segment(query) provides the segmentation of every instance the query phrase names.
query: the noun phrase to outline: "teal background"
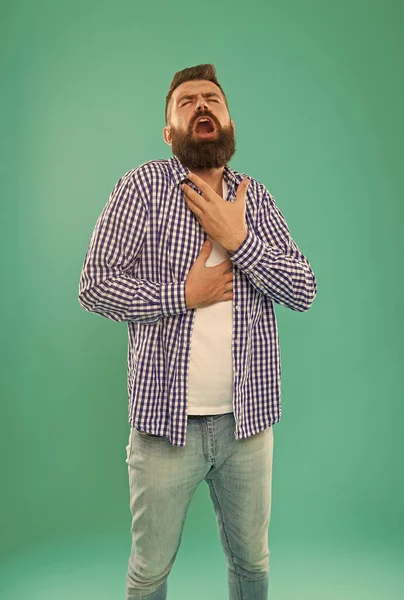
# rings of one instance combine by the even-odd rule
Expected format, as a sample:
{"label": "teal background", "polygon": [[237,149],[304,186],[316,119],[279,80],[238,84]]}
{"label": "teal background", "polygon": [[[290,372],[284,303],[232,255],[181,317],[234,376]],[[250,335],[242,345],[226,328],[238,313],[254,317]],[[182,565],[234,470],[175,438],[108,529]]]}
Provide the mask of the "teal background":
{"label": "teal background", "polygon": [[[404,597],[403,573],[403,317],[402,73],[404,9],[399,1],[223,2],[98,2],[13,2],[1,3],[2,138],[2,268],[1,323],[2,339],[0,597],[9,600],[122,599],[130,541],[130,518],[125,445],[128,438],[126,372],[127,326],[82,311],[77,298],[80,272],[93,227],[120,175],[148,160],[171,157],[171,149],[163,141],[165,95],[176,70],[212,61],[229,102],[231,115],[236,125],[237,152],[229,165],[265,183],[285,217],[294,240],[309,259],[318,281],[318,295],[308,313],[297,313],[276,304],[282,359],[282,421],[274,427],[275,443],[272,516],[270,531],[271,565],[270,598],[275,600],[396,599]],[[207,486],[202,484],[192,500],[178,557],[169,578],[169,600],[227,599],[227,573]]]}

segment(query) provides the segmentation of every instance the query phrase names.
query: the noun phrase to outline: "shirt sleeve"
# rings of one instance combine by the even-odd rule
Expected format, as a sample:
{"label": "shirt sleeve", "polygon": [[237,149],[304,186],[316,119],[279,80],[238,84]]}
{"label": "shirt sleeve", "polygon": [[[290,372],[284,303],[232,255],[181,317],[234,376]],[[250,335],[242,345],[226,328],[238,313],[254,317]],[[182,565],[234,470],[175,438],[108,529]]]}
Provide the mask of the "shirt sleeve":
{"label": "shirt sleeve", "polygon": [[247,236],[241,245],[234,253],[230,254],[230,259],[246,276],[250,282],[260,293],[271,298],[277,303],[293,310],[303,312],[309,309],[317,293],[317,284],[315,276],[308,260],[301,252],[291,236],[286,222],[273,197],[266,189],[255,228],[249,228]]}
{"label": "shirt sleeve", "polygon": [[133,177],[133,173],[129,172],[120,179],[111,193],[108,201],[97,221],[93,231],[83,264],[79,285],[79,303],[84,310],[95,313],[117,322],[130,321],[141,323],[152,323],[163,317],[169,317],[186,312],[185,282],[161,283],[135,278],[131,273],[141,253],[148,222],[148,211],[146,203],[139,192]]}

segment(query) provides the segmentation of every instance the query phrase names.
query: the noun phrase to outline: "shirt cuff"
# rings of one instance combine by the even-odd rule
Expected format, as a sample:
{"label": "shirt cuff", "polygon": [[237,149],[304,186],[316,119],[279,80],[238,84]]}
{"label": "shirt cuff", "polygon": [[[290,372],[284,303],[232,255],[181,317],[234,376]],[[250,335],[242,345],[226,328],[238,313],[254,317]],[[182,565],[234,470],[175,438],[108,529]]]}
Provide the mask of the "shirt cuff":
{"label": "shirt cuff", "polygon": [[185,289],[185,282],[176,282],[174,283],[161,284],[160,296],[161,310],[164,317],[173,316],[187,312]]}
{"label": "shirt cuff", "polygon": [[234,253],[230,254],[230,258],[235,265],[241,270],[246,271],[253,269],[257,263],[258,263],[265,252],[266,248],[265,244],[250,230],[248,230],[247,236],[239,247]]}

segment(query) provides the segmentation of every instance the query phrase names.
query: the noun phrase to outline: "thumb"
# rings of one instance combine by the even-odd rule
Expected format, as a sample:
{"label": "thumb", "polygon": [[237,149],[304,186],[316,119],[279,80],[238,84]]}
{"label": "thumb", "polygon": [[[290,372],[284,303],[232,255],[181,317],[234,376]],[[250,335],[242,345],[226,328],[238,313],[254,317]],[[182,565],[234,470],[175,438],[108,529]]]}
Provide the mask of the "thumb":
{"label": "thumb", "polygon": [[203,261],[204,264],[210,254],[212,249],[212,245],[211,240],[207,239],[202,246],[199,254],[198,259],[202,261]]}
{"label": "thumb", "polygon": [[244,178],[240,183],[237,189],[236,198],[236,202],[238,201],[245,202],[246,198],[247,189],[250,183],[250,179],[248,178]]}

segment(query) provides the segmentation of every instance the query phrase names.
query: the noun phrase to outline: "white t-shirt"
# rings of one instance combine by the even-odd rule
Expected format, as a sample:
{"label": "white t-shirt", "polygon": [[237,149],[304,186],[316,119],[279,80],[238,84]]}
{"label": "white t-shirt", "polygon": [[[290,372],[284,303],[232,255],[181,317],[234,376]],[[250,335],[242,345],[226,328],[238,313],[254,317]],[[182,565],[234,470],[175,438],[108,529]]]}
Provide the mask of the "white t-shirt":
{"label": "white t-shirt", "polygon": [[[191,341],[188,387],[188,414],[201,415],[221,414],[233,411],[233,379],[232,356],[232,327],[233,301],[229,300],[199,308],[195,310],[195,318]],[[211,240],[213,245],[210,255],[205,263],[207,267],[215,266],[230,257],[228,253],[217,241]],[[228,186],[223,178],[223,197],[227,198]]]}

